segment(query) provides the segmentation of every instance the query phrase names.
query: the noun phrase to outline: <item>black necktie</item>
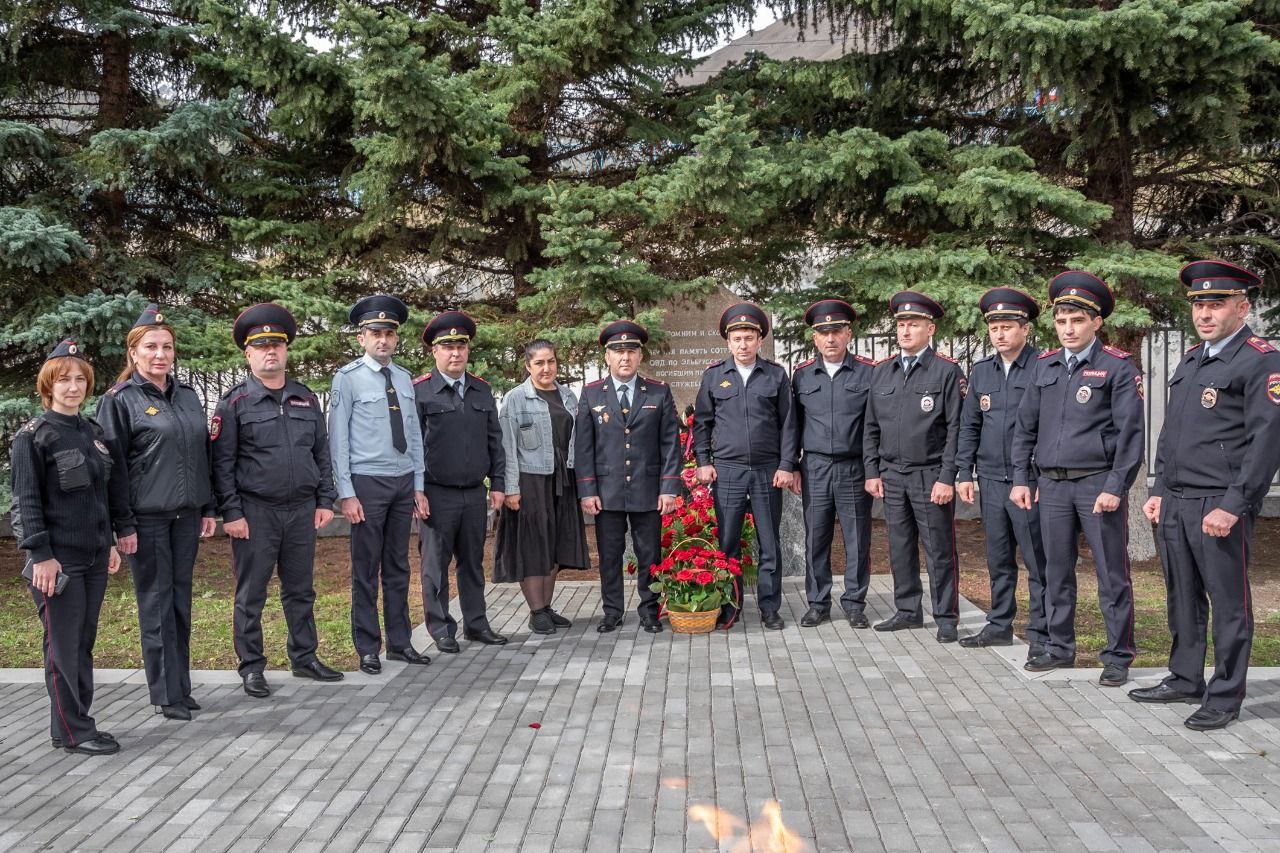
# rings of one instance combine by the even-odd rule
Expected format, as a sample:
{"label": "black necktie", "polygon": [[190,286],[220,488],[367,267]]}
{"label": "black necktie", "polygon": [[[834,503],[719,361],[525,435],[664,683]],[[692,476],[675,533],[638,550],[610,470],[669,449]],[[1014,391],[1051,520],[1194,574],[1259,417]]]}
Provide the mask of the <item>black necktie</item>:
{"label": "black necktie", "polygon": [[1074,354],[1069,356],[1067,363],[1068,375],[1071,376],[1074,372],[1078,363],[1077,357]]}
{"label": "black necktie", "polygon": [[905,366],[904,373],[909,374],[917,362],[917,356],[907,356],[905,359]]}
{"label": "black necktie", "polygon": [[407,446],[402,415],[397,400],[397,394],[392,382],[391,373],[388,367],[383,367],[379,370],[383,375],[385,380],[387,401],[390,417],[393,447],[399,452],[403,453],[407,450]]}
{"label": "black necktie", "polygon": [[623,385],[620,390],[620,400],[621,410],[624,415],[629,414],[630,408],[629,386]]}
{"label": "black necktie", "polygon": [[454,383],[453,388],[460,400],[464,400],[464,391],[465,387],[462,380],[459,380]]}

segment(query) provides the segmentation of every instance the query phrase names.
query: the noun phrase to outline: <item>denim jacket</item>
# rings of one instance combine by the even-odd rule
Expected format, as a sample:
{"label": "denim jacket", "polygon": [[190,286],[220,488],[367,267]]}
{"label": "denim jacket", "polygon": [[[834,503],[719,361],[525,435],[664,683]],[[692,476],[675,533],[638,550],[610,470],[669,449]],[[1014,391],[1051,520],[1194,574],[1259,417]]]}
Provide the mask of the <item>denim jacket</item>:
{"label": "denim jacket", "polygon": [[[506,394],[499,415],[506,458],[506,495],[520,495],[519,472],[550,475],[554,469],[554,451],[550,413],[547,403],[539,397],[530,377]],[[557,383],[563,405],[571,416],[576,416],[578,399],[570,387]],[[571,435],[567,452],[567,467],[573,470],[575,437]]]}

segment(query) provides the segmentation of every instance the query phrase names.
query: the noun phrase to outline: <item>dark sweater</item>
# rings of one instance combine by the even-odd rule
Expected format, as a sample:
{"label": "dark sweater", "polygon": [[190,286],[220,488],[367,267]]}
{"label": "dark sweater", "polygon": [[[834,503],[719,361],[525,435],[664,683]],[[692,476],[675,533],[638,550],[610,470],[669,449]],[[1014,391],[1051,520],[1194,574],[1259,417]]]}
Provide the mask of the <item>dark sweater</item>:
{"label": "dark sweater", "polygon": [[134,533],[134,520],[129,504],[129,490],[126,465],[117,445],[107,440],[96,422],[79,416],[62,415],[49,410],[20,429],[12,448],[12,488],[14,495],[14,525],[20,545],[36,563],[55,558],[65,567],[95,565],[114,541],[113,532],[120,537]]}

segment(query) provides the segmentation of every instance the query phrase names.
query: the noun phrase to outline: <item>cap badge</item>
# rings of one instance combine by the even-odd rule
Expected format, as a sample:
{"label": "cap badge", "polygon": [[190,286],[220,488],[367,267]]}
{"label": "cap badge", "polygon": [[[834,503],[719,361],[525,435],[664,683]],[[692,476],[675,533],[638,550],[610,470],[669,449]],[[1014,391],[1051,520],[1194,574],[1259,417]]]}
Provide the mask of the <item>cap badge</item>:
{"label": "cap badge", "polygon": [[455,328],[450,328],[449,333],[451,336],[457,334],[457,329]]}
{"label": "cap badge", "polygon": [[913,305],[910,303],[904,303],[901,309],[903,311],[909,311],[913,309]]}
{"label": "cap badge", "polygon": [[1005,305],[1002,303],[998,303],[995,307],[996,312],[997,311],[1002,311],[1005,309]]}
{"label": "cap badge", "polygon": [[984,412],[990,411],[992,403],[991,396],[985,394],[980,397],[980,409]]}
{"label": "cap badge", "polygon": [[1208,409],[1215,407],[1219,391],[1215,388],[1205,388],[1202,392],[1200,402],[1203,408]]}
{"label": "cap badge", "polygon": [[825,322],[831,322],[833,317],[829,314],[825,316]]}
{"label": "cap badge", "polygon": [[264,325],[263,328],[263,332],[271,332],[273,328],[269,325]]}
{"label": "cap badge", "polygon": [[78,352],[78,348],[76,344],[73,343],[68,345],[68,352],[73,355]]}
{"label": "cap badge", "polygon": [[157,312],[155,315],[155,323],[161,324],[165,322],[164,317],[161,313]]}
{"label": "cap badge", "polygon": [[1077,391],[1075,396],[1078,403],[1085,404],[1092,398],[1092,389],[1088,386],[1082,386]]}
{"label": "cap badge", "polygon": [[921,411],[925,413],[929,413],[933,411],[935,406],[935,402],[932,396],[927,395],[921,398],[920,407]]}
{"label": "cap badge", "polygon": [[1068,291],[1069,296],[1070,295],[1078,295],[1078,293],[1077,289],[1073,288]]}
{"label": "cap badge", "polygon": [[381,311],[378,314],[378,318],[380,319],[384,319],[387,317],[386,316],[385,312]]}

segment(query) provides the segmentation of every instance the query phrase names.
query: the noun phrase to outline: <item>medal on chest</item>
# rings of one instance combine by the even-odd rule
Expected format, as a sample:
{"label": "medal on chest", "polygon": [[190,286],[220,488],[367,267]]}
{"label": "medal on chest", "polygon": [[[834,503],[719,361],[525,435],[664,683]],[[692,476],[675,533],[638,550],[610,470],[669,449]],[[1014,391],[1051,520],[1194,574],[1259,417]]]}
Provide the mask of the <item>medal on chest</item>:
{"label": "medal on chest", "polygon": [[1218,397],[1218,389],[1207,387],[1202,390],[1200,401],[1203,408],[1207,409],[1211,409],[1215,407]]}
{"label": "medal on chest", "polygon": [[145,414],[149,416],[153,416],[159,412],[159,409],[154,406],[148,406],[144,411]]}
{"label": "medal on chest", "polygon": [[991,395],[985,394],[980,397],[980,410],[984,412],[990,411],[992,404],[992,400]]}
{"label": "medal on chest", "polygon": [[1092,398],[1092,389],[1088,386],[1081,386],[1077,391],[1075,397],[1078,403],[1085,404]]}
{"label": "medal on chest", "polygon": [[920,404],[921,411],[925,413],[929,413],[933,411],[935,406],[934,396],[927,395],[922,397]]}
{"label": "medal on chest", "polygon": [[106,445],[100,440],[95,440],[94,442],[95,446],[100,453],[105,456],[109,455],[109,451]]}

